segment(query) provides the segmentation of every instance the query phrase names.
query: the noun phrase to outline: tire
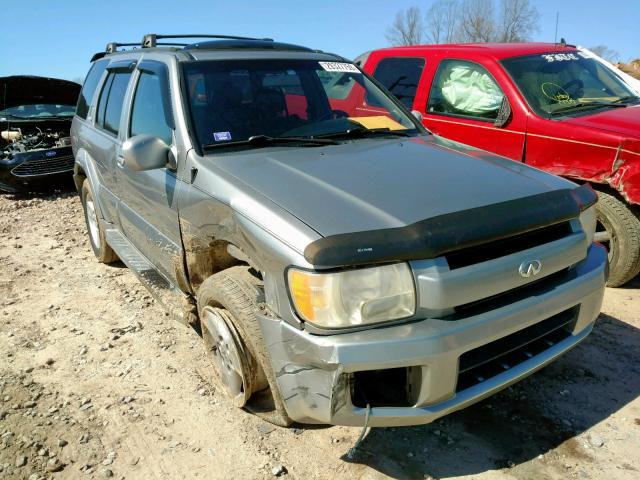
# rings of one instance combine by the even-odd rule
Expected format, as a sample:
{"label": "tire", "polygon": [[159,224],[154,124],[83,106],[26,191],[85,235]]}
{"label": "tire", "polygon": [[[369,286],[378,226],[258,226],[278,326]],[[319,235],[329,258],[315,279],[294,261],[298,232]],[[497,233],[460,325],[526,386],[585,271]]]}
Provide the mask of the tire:
{"label": "tire", "polygon": [[94,197],[88,180],[85,179],[82,185],[81,192],[81,199],[84,212],[85,221],[90,244],[94,254],[99,262],[107,264],[117,261],[118,257],[111,247],[107,244],[103,221],[99,217],[95,209]]}
{"label": "tire", "polygon": [[[284,427],[291,425],[292,421],[287,414],[273,373],[263,337],[256,316],[263,298],[260,280],[251,274],[248,266],[235,266],[211,276],[201,284],[197,294],[197,303],[203,337],[213,364],[218,381],[234,401],[236,406],[242,407],[269,422]],[[242,389],[238,391],[233,383],[231,387],[224,382],[229,375],[225,368],[229,361],[220,360],[222,349],[228,350],[228,339],[224,339],[225,335],[218,335],[219,331],[210,332],[220,327],[212,328],[210,322],[214,316],[216,322],[224,320],[234,342],[242,365],[238,370],[242,372]]]}
{"label": "tire", "polygon": [[640,271],[640,219],[631,210],[627,204],[610,194],[598,191],[599,200],[596,205],[597,225],[596,240],[605,245],[608,251],[610,272],[607,284],[610,287],[620,287],[637,275]]}

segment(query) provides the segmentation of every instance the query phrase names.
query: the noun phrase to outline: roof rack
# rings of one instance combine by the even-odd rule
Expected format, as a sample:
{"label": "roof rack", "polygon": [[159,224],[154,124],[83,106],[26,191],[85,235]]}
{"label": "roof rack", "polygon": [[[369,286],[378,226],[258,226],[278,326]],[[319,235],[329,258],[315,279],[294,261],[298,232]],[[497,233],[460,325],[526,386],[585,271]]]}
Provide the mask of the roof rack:
{"label": "roof rack", "polygon": [[107,53],[112,53],[116,52],[118,47],[133,46],[138,46],[141,44],[137,43],[121,43],[111,42],[107,44],[105,51]]}
{"label": "roof rack", "polygon": [[143,37],[141,48],[153,48],[159,45],[164,45],[185,46],[189,44],[183,43],[168,42],[158,43],[157,40],[162,39],[175,39],[198,38],[208,38],[234,40],[250,40],[269,41],[273,42],[273,39],[269,38],[257,38],[237,36],[225,35],[197,34],[176,34],[170,35],[148,34]]}
{"label": "roof rack", "polygon": [[[295,45],[276,42],[271,38],[258,38],[228,35],[206,34],[173,34],[169,35],[157,34],[145,34],[141,43],[124,43],[112,42],[108,43],[104,52],[96,53],[91,59],[92,62],[109,54],[116,53],[119,47],[135,47],[147,49],[154,48],[159,46],[180,47],[187,49],[205,49],[248,48],[292,50],[314,51],[318,53],[324,53],[319,50],[314,50]],[[220,42],[208,41],[196,43],[187,43],[171,40],[173,39],[207,39],[224,40]],[[163,39],[170,40],[165,42],[158,42]]]}

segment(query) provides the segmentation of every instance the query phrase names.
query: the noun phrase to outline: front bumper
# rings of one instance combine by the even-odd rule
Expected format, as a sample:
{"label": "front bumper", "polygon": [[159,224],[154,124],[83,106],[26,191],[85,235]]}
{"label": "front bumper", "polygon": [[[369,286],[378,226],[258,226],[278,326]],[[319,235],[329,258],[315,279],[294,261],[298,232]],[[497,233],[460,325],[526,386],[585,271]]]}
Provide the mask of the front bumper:
{"label": "front bumper", "polygon": [[[369,420],[369,426],[391,426],[424,424],[476,402],[512,384],[543,367],[577,344],[589,334],[600,311],[606,279],[607,253],[602,246],[595,244],[590,247],[586,258],[575,266],[573,277],[543,294],[533,295],[499,308],[460,320],[427,319],[405,324],[330,336],[319,336],[297,329],[278,319],[260,316],[259,320],[278,386],[289,416],[296,422],[360,426],[364,424],[366,408],[354,405],[352,392],[353,372],[411,367],[415,402],[409,406],[372,407]],[[572,308],[576,311],[570,332],[565,338],[524,361],[470,387],[457,391],[460,357],[465,353],[543,321]]]}

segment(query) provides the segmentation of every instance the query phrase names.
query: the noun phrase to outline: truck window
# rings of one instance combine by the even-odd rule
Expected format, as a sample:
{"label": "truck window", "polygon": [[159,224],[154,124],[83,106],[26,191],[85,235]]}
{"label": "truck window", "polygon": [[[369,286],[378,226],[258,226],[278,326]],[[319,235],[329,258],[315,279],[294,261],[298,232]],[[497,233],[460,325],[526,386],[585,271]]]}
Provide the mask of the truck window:
{"label": "truck window", "polygon": [[145,134],[159,137],[169,145],[172,144],[172,122],[170,118],[171,112],[167,95],[168,91],[167,86],[162,84],[166,79],[157,74],[145,71],[142,71],[139,78],[133,102],[130,125],[130,136]]}
{"label": "truck window", "polygon": [[131,72],[111,72],[107,78],[103,87],[99,100],[97,112],[96,124],[105,130],[117,136],[119,131],[120,118],[122,110],[124,98],[131,75]]}
{"label": "truck window", "polygon": [[88,114],[91,102],[99,81],[109,61],[107,60],[102,60],[94,63],[88,73],[79,96],[75,114],[84,119],[86,119]]}
{"label": "truck window", "polygon": [[400,58],[387,58],[380,61],[373,74],[374,77],[406,106],[412,108],[421,75],[425,65],[425,60],[422,58],[415,58],[404,57]]}
{"label": "truck window", "polygon": [[459,60],[443,60],[439,66],[431,88],[427,106],[427,113],[461,116],[490,121],[496,118],[504,95],[502,91],[488,71],[482,66],[472,62]]}
{"label": "truck window", "polygon": [[545,117],[563,115],[591,110],[596,110],[607,104],[626,101],[624,100],[636,95],[612,72],[595,60],[582,52],[570,53],[559,53],[551,52],[547,54],[530,55],[505,59],[501,62],[533,110],[539,115]]}

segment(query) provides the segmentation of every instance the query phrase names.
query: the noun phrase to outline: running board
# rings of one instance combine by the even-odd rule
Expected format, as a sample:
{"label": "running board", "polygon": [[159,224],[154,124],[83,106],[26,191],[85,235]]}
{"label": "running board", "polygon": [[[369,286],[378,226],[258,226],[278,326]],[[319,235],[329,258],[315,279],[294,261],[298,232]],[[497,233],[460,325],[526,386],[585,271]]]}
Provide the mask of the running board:
{"label": "running board", "polygon": [[134,273],[151,294],[176,320],[187,325],[189,320],[188,315],[192,304],[189,296],[177,288],[150,263],[126,238],[122,233],[114,229],[106,229],[105,233],[107,242],[126,266]]}

